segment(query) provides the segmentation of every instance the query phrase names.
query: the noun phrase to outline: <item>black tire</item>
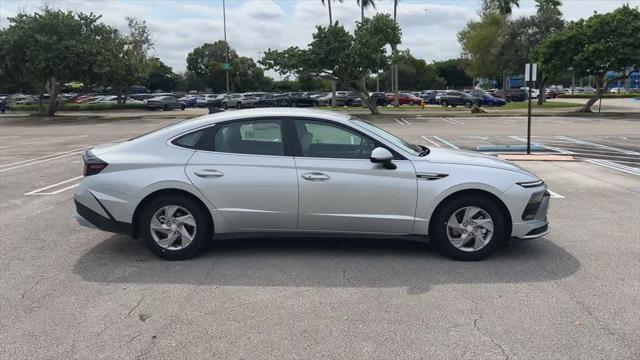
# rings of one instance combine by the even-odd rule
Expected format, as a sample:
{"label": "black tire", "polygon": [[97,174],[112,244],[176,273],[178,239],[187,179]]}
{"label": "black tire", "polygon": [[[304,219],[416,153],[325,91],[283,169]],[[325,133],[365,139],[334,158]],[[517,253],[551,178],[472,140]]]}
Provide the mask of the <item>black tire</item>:
{"label": "black tire", "polygon": [[454,108],[458,106],[455,104],[450,105]]}
{"label": "black tire", "polygon": [[448,102],[445,100],[441,100],[440,102],[441,106],[446,108],[448,106]]}
{"label": "black tire", "polygon": [[225,101],[225,103],[223,103],[223,109],[226,110],[228,109],[228,105]]}
{"label": "black tire", "polygon": [[[438,206],[430,224],[429,238],[440,251],[453,259],[465,261],[475,261],[483,259],[492,253],[508,240],[507,227],[507,220],[500,206],[490,197],[479,194],[475,195],[455,197]],[[474,251],[466,251],[456,248],[449,240],[447,233],[447,222],[454,212],[468,206],[475,206],[487,212],[492,217],[494,228],[494,232],[490,240],[485,246],[478,250]]]}
{"label": "black tire", "polygon": [[[152,252],[163,259],[170,260],[183,260],[193,257],[211,237],[211,229],[208,212],[196,201],[188,197],[176,195],[167,195],[156,198],[146,205],[142,211],[139,224],[139,231],[146,247]],[[177,205],[189,211],[194,217],[196,224],[196,232],[194,238],[191,243],[184,248],[174,250],[166,249],[156,243],[151,233],[150,226],[151,220],[156,211],[167,205]]]}
{"label": "black tire", "polygon": [[186,107],[186,105],[182,104],[180,108],[183,112],[184,111]]}
{"label": "black tire", "polygon": [[236,108],[239,110],[243,108],[241,107],[243,107],[241,102],[239,100],[236,105]]}
{"label": "black tire", "polygon": [[170,109],[169,105],[164,105],[163,107],[163,111],[169,111]]}
{"label": "black tire", "polygon": [[472,104],[472,102],[467,100],[464,104],[465,108],[471,108]]}

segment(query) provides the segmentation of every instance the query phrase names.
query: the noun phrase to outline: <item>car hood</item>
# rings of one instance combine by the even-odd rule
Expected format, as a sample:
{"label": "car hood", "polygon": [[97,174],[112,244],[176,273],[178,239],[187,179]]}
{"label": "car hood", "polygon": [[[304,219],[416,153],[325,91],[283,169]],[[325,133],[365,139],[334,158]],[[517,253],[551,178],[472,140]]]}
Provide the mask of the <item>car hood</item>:
{"label": "car hood", "polygon": [[431,152],[423,159],[433,163],[452,164],[480,166],[520,172],[527,175],[534,176],[533,174],[513,163],[498,158],[494,156],[482,154],[476,152],[452,149],[438,148],[430,148]]}

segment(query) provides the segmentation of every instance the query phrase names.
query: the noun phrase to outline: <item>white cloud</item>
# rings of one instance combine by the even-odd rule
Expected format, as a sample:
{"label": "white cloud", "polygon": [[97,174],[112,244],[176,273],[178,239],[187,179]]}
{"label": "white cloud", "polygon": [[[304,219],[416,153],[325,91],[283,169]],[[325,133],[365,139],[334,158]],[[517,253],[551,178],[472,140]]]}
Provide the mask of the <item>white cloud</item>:
{"label": "white cloud", "polygon": [[[49,5],[63,9],[101,14],[103,21],[126,32],[126,16],[132,16],[147,21],[155,44],[155,54],[177,71],[185,70],[187,53],[206,42],[213,42],[223,38],[222,1],[190,0],[186,1],[168,0],[155,2],[144,0],[50,0]],[[304,46],[311,41],[311,36],[316,25],[327,25],[329,21],[327,8],[318,0],[249,0],[235,1],[227,0],[227,33],[229,43],[239,54],[257,59],[260,53],[268,48],[281,49],[294,45]],[[398,9],[398,20],[403,32],[402,49],[410,49],[414,56],[430,61],[457,57],[461,51],[455,35],[471,19],[477,18],[480,0],[401,0]],[[564,0],[562,9],[566,18],[572,20],[592,15],[594,11],[608,12],[626,3],[636,5],[637,0]],[[0,0],[0,28],[8,26],[7,17],[13,16],[20,11],[32,12],[40,8],[43,2],[31,0]],[[356,21],[360,19],[360,10],[354,0],[332,3],[333,17],[351,31]],[[527,16],[536,12],[534,0],[522,0],[520,8],[514,9],[513,16]],[[377,0],[377,9],[367,9],[364,15],[369,16],[377,12],[393,13],[393,0]]]}

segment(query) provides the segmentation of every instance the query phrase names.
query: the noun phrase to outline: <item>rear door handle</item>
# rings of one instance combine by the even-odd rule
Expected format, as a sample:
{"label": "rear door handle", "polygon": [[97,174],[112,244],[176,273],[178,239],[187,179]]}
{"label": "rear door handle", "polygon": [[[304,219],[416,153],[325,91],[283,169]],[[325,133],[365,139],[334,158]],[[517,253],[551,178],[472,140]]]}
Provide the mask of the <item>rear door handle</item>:
{"label": "rear door handle", "polygon": [[194,171],[194,174],[199,177],[206,178],[216,178],[224,176],[224,174],[220,171],[213,169],[200,169],[202,170],[198,170]]}
{"label": "rear door handle", "polygon": [[317,172],[309,172],[311,173],[306,173],[301,175],[302,178],[306,180],[313,181],[326,181],[331,179],[332,178],[328,175],[323,173]]}

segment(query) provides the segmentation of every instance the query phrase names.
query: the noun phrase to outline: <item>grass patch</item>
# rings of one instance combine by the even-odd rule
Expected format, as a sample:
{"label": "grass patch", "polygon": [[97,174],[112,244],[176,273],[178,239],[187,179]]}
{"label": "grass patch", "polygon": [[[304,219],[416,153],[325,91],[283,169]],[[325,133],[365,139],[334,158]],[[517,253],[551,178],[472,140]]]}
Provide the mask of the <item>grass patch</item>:
{"label": "grass patch", "polygon": [[[562,102],[551,102],[547,101],[542,105],[538,105],[537,101],[532,101],[532,109],[543,109],[566,108],[576,108],[581,106],[581,104]],[[520,109],[528,109],[528,101],[522,102],[511,102],[501,107],[495,107],[491,109],[503,109],[507,110]]]}
{"label": "grass patch", "polygon": [[[94,111],[117,110],[143,109],[147,108],[145,104],[134,103],[116,104],[80,104],[68,103],[57,109],[57,111]],[[11,105],[9,110],[18,111],[32,111],[36,112],[40,110],[38,105]]]}
{"label": "grass patch", "polygon": [[[605,93],[607,94],[603,94],[603,98],[640,98],[640,93],[629,93],[625,94],[617,93]],[[587,99],[591,98],[594,94],[562,94],[558,96],[558,98],[577,99]]]}

